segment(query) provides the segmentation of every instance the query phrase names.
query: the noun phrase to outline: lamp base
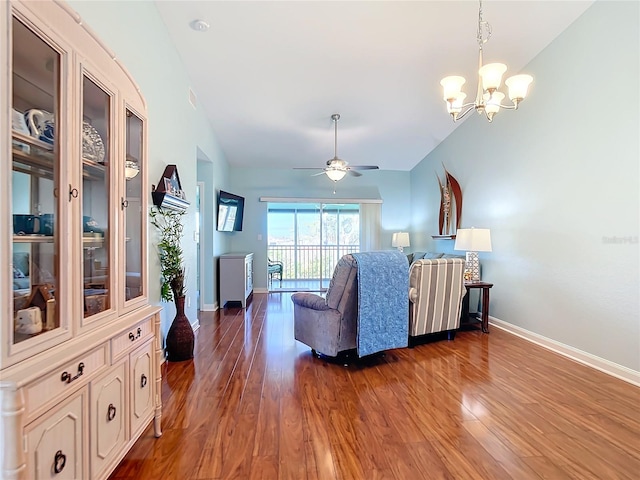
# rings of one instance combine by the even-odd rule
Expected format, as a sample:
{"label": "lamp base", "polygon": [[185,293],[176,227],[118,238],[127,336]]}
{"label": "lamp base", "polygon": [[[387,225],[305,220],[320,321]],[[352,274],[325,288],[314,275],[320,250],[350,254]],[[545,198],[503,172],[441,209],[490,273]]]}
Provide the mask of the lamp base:
{"label": "lamp base", "polygon": [[398,246],[397,248],[400,253],[403,253],[403,248],[402,246]]}
{"label": "lamp base", "polygon": [[470,273],[470,281],[476,282],[481,280],[480,275],[480,268],[478,256],[478,252],[466,252],[465,271]]}

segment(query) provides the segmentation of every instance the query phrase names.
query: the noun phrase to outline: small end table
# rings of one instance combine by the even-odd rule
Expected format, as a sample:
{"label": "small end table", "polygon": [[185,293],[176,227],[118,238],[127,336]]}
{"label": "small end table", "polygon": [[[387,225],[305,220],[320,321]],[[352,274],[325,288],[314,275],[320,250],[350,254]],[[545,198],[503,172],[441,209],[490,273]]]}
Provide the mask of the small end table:
{"label": "small end table", "polygon": [[[489,333],[488,321],[489,313],[489,291],[493,284],[481,281],[465,281],[464,285],[468,292],[468,290],[476,288],[482,289],[481,297],[482,305],[481,317],[482,329],[482,333]],[[466,308],[464,313],[466,318],[468,318],[469,314],[468,308],[469,304],[467,300],[466,304]]]}

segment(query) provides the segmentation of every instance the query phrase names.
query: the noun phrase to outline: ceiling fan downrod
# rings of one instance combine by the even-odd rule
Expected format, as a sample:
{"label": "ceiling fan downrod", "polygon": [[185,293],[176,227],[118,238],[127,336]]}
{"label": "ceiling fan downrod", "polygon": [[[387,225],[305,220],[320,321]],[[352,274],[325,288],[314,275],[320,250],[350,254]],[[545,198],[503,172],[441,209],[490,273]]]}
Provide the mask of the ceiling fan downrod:
{"label": "ceiling fan downrod", "polygon": [[336,114],[332,114],[331,119],[333,120],[334,124],[334,160],[338,160],[337,153],[337,125],[338,121],[340,118],[340,114],[334,113]]}

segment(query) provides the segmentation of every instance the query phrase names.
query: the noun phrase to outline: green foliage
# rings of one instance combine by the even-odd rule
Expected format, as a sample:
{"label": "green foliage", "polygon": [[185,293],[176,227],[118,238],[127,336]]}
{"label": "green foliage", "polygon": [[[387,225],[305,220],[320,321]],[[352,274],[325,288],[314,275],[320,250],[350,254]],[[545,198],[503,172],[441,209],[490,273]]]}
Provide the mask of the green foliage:
{"label": "green foliage", "polygon": [[181,245],[183,230],[182,218],[186,212],[163,209],[154,206],[150,211],[151,223],[157,230],[159,239],[157,246],[161,269],[161,299],[169,302],[186,294],[185,282],[185,274],[183,252]]}

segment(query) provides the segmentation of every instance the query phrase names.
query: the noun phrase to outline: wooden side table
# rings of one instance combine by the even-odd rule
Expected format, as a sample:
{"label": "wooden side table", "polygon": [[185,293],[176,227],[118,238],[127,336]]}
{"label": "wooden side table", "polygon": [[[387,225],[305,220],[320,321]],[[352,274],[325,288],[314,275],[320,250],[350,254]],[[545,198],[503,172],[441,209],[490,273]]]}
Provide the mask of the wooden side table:
{"label": "wooden side table", "polygon": [[[488,321],[489,313],[489,291],[493,284],[481,281],[476,281],[474,282],[464,282],[464,285],[467,291],[475,288],[482,289],[481,296],[482,305],[481,318],[482,329],[483,333],[489,333]],[[468,318],[469,312],[469,304],[468,299],[465,303],[466,307],[464,313],[466,318]]]}

